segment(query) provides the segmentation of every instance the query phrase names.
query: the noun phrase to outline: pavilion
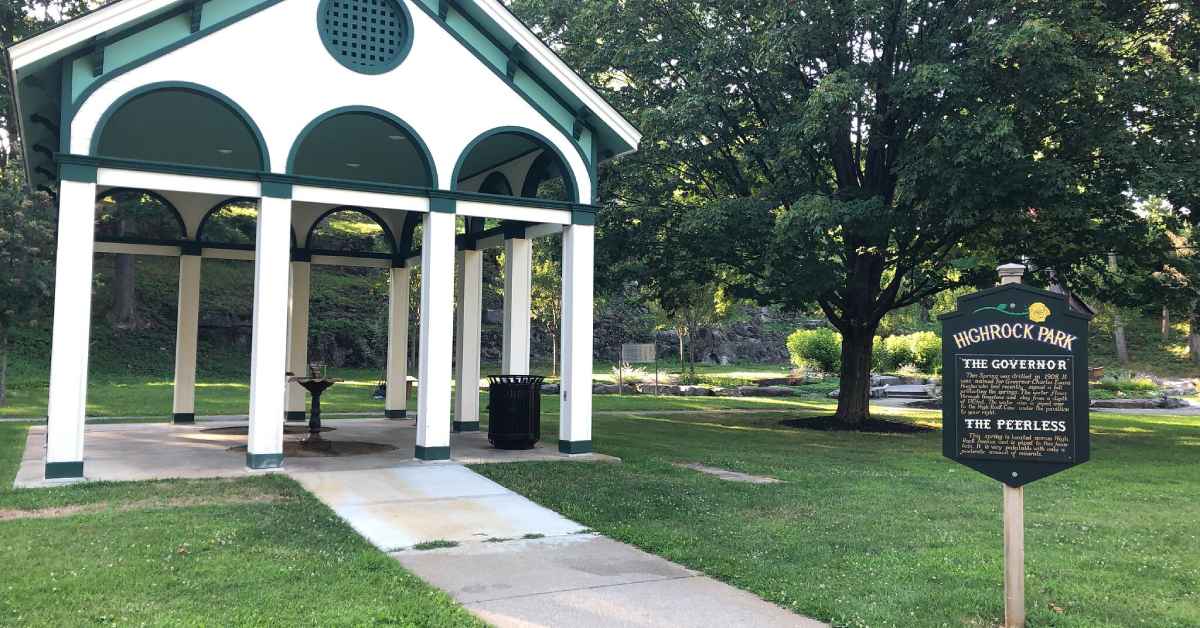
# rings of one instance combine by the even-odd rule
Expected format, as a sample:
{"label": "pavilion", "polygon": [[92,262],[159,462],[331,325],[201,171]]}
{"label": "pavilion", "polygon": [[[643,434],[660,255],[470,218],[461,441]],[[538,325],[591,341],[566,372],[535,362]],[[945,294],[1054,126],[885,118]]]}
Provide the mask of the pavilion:
{"label": "pavilion", "polygon": [[[482,249],[505,247],[503,371],[520,375],[529,371],[531,259],[534,238],[562,233],[561,452],[591,452],[593,255],[598,163],[637,150],[640,134],[497,0],[119,0],[20,42],[6,50],[22,149],[31,185],[56,195],[58,203],[56,281],[45,478],[84,478],[84,434],[94,253],[179,257],[179,294],[173,420],[193,422],[202,259],[252,260],[254,284],[247,468],[268,469],[282,466],[284,419],[304,412],[305,393],[284,374],[304,372],[308,359],[310,271],[313,264],[382,268],[390,273],[386,415],[405,417],[410,272],[421,267],[416,459],[449,459],[451,430],[478,430],[479,412]],[[345,216],[379,227],[372,247],[350,247],[328,236],[323,224]]]}

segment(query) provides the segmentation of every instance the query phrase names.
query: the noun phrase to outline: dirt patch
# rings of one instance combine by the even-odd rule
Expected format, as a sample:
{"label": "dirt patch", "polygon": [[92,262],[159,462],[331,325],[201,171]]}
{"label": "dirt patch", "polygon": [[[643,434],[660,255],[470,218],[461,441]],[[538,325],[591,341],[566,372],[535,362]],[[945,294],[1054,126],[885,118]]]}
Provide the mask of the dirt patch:
{"label": "dirt patch", "polygon": [[890,434],[910,434],[934,431],[936,429],[920,425],[877,419],[870,419],[854,426],[850,426],[830,416],[807,419],[794,419],[781,421],[780,424],[789,427],[822,431],[839,431]]}
{"label": "dirt patch", "polygon": [[140,510],[186,508],[202,506],[218,506],[285,502],[295,499],[284,495],[261,494],[216,498],[185,497],[166,499],[149,499],[115,504],[106,502],[30,510],[0,510],[0,522],[25,519],[53,519],[108,511],[123,512]]}
{"label": "dirt patch", "polygon": [[[317,450],[305,448],[300,441],[285,441],[283,448],[284,457],[310,458],[315,457],[338,457],[372,455],[397,451],[396,447],[387,444],[350,441],[329,441],[330,448],[326,450]],[[245,445],[230,447],[227,451],[244,453],[247,449]]]}
{"label": "dirt patch", "polygon": [[[248,426],[233,426],[229,427],[210,428],[201,431],[208,433],[222,435],[240,435],[244,436],[248,435]],[[284,435],[295,435],[306,434],[310,432],[308,425],[294,425],[285,425],[284,430]],[[320,432],[328,432],[333,431],[337,428],[322,426]]]}

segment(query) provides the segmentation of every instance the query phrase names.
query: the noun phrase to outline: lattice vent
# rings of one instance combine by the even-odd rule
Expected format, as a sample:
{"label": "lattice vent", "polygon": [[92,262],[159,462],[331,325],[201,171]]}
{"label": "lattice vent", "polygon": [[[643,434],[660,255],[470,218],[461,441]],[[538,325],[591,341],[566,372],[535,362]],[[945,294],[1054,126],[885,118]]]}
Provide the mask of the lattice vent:
{"label": "lattice vent", "polygon": [[326,0],[321,7],[319,27],[322,38],[327,48],[336,59],[348,68],[365,73],[379,73],[395,67],[406,48],[409,28],[406,17],[395,0]]}

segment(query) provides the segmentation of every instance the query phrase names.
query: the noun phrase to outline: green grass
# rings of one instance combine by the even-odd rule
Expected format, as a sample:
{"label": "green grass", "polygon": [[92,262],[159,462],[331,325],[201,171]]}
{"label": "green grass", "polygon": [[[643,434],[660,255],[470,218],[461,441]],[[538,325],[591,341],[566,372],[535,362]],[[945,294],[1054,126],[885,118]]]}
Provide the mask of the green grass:
{"label": "green grass", "polygon": [[[779,427],[779,414],[664,414],[648,411],[626,416],[598,415],[595,424],[597,450],[623,458],[621,465],[569,465],[542,463],[479,466],[475,470],[595,530],[717,577],[797,612],[847,626],[996,626],[1003,612],[999,484],[941,457],[940,432],[903,436],[813,432]],[[1093,415],[1093,461],[1026,488],[1027,604],[1031,626],[1198,626],[1200,618],[1200,417]],[[694,462],[785,480],[783,484],[759,485],[725,482],[672,464]],[[909,411],[898,418],[936,424],[938,414]],[[832,404],[810,402],[811,413],[829,413]],[[550,415],[543,433],[555,433]]]}
{"label": "green grass", "polygon": [[95,483],[34,490],[9,490],[24,443],[26,425],[0,424],[0,515],[37,514],[44,518],[0,518],[0,549],[5,575],[0,596],[0,626],[74,626],[107,624],[176,625],[356,625],[453,626],[482,625],[448,597],[405,571],[397,562],[368,544],[326,507],[287,477],[267,476],[233,480],[187,480],[127,483]]}
{"label": "green grass", "polygon": [[[87,413],[89,417],[170,417],[172,410],[173,388],[172,380],[139,375],[94,377],[89,383]],[[681,397],[625,396],[596,396],[595,407],[599,410],[758,408],[803,406],[803,399],[772,399],[738,398],[705,399]],[[373,371],[358,369],[332,369],[329,374],[347,380],[329,389],[322,397],[322,412],[381,412],[384,404],[371,398],[379,375]],[[196,396],[196,413],[201,416],[247,414],[249,401],[249,378],[208,378],[198,381]],[[44,382],[17,383],[10,390],[10,403],[0,408],[0,417],[38,418],[45,416],[49,389]],[[835,382],[812,384],[810,397],[819,398],[835,386]],[[558,412],[558,396],[548,395],[543,397],[543,411]],[[416,408],[415,388],[410,393],[410,408]]]}

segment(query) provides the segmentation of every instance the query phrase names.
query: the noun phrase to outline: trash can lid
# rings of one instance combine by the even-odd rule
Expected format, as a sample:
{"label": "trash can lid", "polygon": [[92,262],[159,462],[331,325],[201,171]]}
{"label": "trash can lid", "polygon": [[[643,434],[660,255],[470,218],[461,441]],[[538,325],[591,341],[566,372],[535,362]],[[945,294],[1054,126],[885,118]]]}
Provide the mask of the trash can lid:
{"label": "trash can lid", "polygon": [[546,378],[543,376],[519,375],[495,375],[488,377],[490,383],[495,384],[529,385],[534,384],[543,384]]}

